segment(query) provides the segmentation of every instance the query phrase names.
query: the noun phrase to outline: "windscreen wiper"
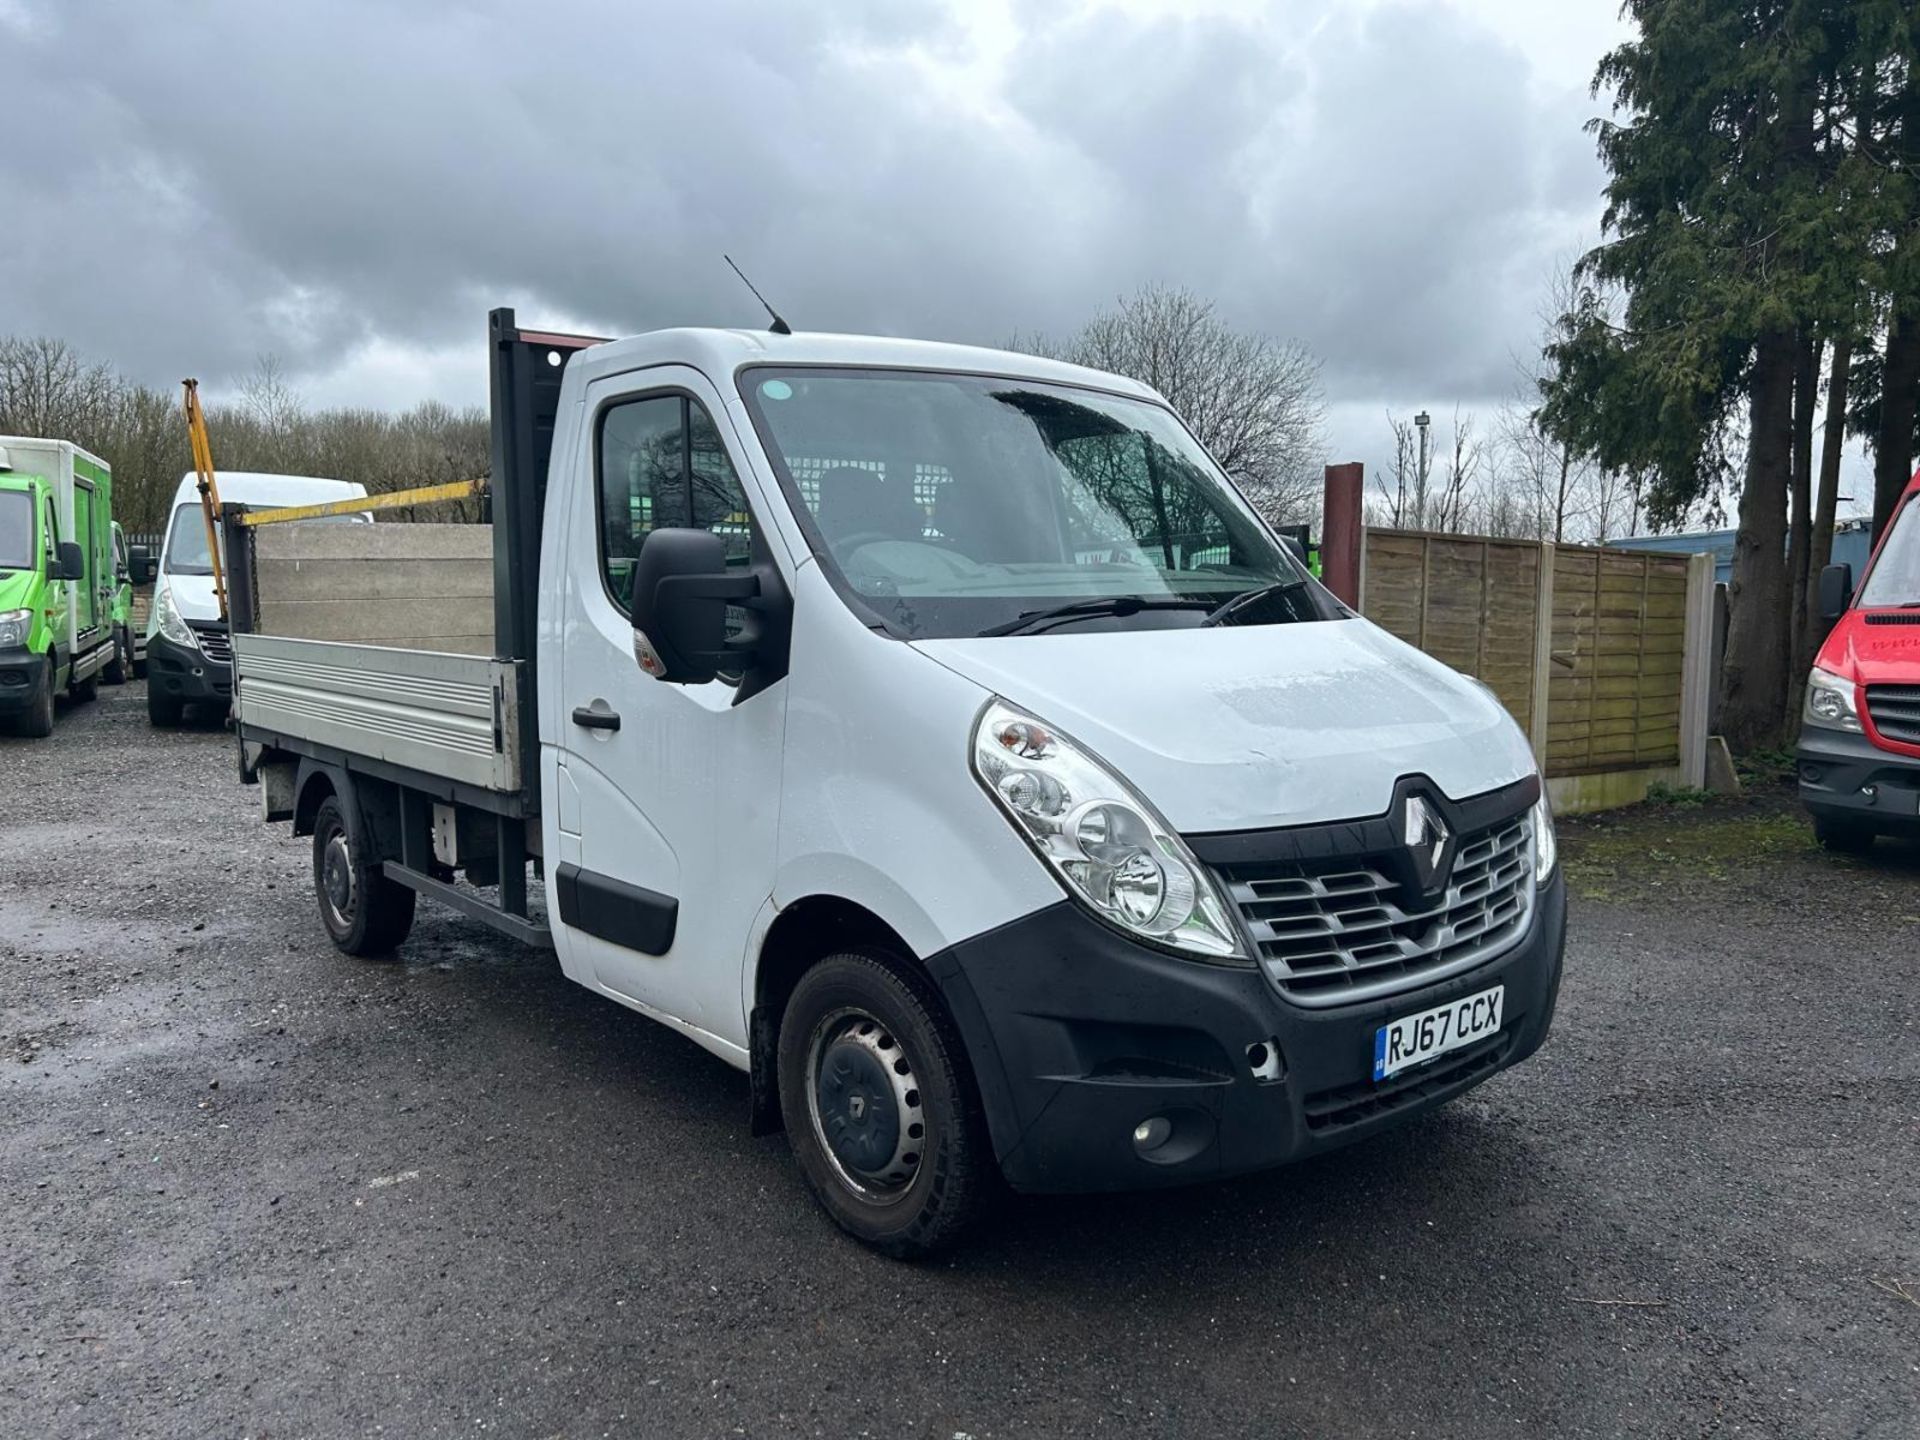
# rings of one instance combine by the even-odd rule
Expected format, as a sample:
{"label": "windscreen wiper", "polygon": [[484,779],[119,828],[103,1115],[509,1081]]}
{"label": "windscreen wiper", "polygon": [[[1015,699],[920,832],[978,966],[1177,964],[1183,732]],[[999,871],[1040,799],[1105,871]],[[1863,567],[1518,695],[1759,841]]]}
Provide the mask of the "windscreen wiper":
{"label": "windscreen wiper", "polygon": [[1083,617],[1100,616],[1124,617],[1146,610],[1208,609],[1209,601],[1167,597],[1115,596],[1086,599],[1039,610],[1024,612],[1013,620],[977,632],[982,637],[1037,633],[1056,624]]}
{"label": "windscreen wiper", "polygon": [[1209,612],[1201,622],[1202,628],[1223,624],[1235,615],[1266,598],[1304,587],[1307,582],[1300,577],[1277,582],[1240,593]]}

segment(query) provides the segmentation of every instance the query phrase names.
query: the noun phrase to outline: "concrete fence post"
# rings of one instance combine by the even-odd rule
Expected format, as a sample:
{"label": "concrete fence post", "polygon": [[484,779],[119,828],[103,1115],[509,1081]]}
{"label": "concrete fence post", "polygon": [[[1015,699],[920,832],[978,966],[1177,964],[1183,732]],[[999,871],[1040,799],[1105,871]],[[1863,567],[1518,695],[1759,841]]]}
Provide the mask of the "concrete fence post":
{"label": "concrete fence post", "polygon": [[1325,466],[1325,484],[1321,550],[1322,580],[1333,594],[1355,610],[1360,609],[1364,491],[1363,466],[1357,462]]}
{"label": "concrete fence post", "polygon": [[1541,541],[1539,549],[1539,568],[1537,580],[1533,665],[1531,683],[1529,738],[1538,766],[1545,775],[1548,747],[1554,617],[1554,588],[1556,545],[1551,541]]}
{"label": "concrete fence post", "polygon": [[1714,662],[1714,630],[1715,563],[1713,555],[1702,553],[1688,557],[1680,726],[1680,764],[1683,785],[1698,788],[1706,783],[1708,742],[1716,668]]}

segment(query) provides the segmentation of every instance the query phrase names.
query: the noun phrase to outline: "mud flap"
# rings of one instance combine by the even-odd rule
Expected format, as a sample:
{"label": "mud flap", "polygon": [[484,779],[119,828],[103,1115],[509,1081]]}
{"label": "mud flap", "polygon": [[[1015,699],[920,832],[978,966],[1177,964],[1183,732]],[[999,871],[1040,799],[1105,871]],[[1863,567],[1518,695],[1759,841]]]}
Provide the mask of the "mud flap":
{"label": "mud flap", "polygon": [[775,1016],[765,1006],[756,1006],[750,1013],[749,1025],[750,1135],[757,1137],[781,1132],[784,1128],[780,1107],[777,1071],[777,1026]]}

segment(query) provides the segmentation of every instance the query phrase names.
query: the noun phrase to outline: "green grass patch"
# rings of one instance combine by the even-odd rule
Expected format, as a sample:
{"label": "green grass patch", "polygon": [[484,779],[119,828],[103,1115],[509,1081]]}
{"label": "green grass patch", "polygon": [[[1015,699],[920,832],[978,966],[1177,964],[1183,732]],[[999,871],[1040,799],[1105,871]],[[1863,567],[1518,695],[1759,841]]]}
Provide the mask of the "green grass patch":
{"label": "green grass patch", "polygon": [[1805,817],[1791,810],[1730,812],[1690,800],[1657,808],[1647,806],[1618,820],[1598,819],[1567,827],[1562,842],[1568,883],[1578,896],[1601,900],[1660,895],[1676,898],[1749,880],[1763,884],[1767,864],[1818,852]]}

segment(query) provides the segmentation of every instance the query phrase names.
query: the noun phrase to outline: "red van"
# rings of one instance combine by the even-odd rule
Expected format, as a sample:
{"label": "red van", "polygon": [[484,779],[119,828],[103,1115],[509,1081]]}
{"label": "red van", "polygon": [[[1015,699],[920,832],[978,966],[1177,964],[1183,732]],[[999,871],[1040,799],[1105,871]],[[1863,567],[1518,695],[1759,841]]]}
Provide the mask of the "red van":
{"label": "red van", "polygon": [[1855,852],[1869,848],[1878,834],[1920,836],[1920,473],[1915,473],[1872,557],[1856,595],[1850,565],[1827,566],[1819,579],[1822,610],[1835,625],[1816,658],[1807,686],[1797,758],[1800,798],[1812,815],[1818,840],[1830,849]]}

